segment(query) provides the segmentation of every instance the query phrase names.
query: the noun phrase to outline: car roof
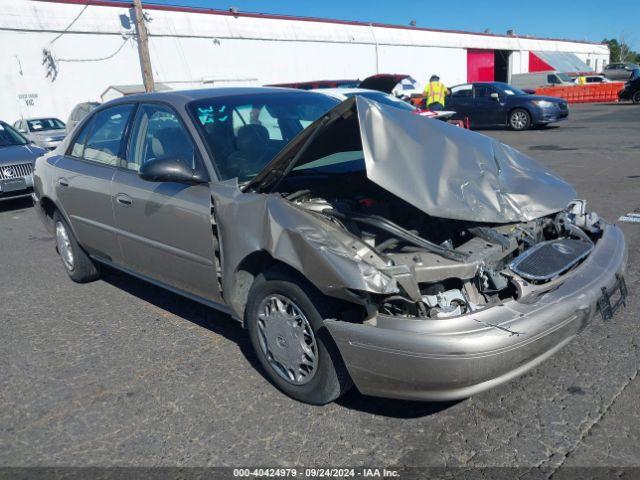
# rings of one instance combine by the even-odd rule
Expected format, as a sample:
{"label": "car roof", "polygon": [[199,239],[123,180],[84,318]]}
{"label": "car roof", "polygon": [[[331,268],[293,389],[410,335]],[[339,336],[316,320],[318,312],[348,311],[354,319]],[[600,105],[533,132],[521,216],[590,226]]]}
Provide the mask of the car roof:
{"label": "car roof", "polygon": [[315,92],[333,96],[338,97],[345,97],[349,94],[375,93],[386,95],[386,93],[375,90],[356,88],[331,88],[325,89],[322,88],[310,90],[310,92]]}
{"label": "car roof", "polygon": [[123,96],[101,105],[112,105],[120,103],[127,103],[133,101],[162,101],[174,105],[182,105],[197,100],[212,98],[220,98],[239,95],[272,94],[279,94],[286,92],[294,94],[305,95],[314,94],[309,91],[289,88],[271,87],[222,87],[218,88],[183,90],[177,90],[138,94]]}

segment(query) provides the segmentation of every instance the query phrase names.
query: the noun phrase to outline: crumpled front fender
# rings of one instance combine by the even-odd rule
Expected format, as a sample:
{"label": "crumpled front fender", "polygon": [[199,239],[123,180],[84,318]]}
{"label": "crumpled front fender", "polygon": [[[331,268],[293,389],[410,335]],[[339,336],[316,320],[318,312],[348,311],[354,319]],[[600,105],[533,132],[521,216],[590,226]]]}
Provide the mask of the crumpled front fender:
{"label": "crumpled front fender", "polygon": [[211,184],[215,221],[218,227],[221,252],[223,296],[239,319],[243,318],[245,305],[242,296],[234,295],[235,284],[234,277],[244,259],[257,252],[265,252],[274,259],[287,265],[299,272],[326,295],[353,301],[355,297],[348,291],[355,290],[376,293],[394,293],[398,291],[395,281],[391,280],[384,288],[376,289],[365,277],[361,271],[383,265],[382,260],[369,249],[362,249],[363,244],[344,231],[318,216],[295,206],[277,194],[242,193],[235,181]]}

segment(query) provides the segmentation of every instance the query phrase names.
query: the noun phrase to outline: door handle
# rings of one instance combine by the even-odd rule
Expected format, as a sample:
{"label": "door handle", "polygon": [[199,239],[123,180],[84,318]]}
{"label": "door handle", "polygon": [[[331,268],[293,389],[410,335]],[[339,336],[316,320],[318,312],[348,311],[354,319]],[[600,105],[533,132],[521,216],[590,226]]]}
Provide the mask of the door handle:
{"label": "door handle", "polygon": [[58,180],[58,184],[62,187],[68,187],[69,185],[68,181],[66,178],[62,177],[61,176]]}
{"label": "door handle", "polygon": [[132,198],[125,194],[120,193],[116,195],[116,200],[121,206],[125,207],[129,207],[133,204]]}

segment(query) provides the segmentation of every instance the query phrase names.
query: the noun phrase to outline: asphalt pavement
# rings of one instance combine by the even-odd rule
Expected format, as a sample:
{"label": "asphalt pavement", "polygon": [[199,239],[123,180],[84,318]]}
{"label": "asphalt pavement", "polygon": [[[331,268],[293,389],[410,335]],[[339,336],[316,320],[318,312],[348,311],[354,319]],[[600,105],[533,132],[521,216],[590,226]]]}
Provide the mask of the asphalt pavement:
{"label": "asphalt pavement", "polygon": [[[626,310],[607,323],[598,318],[566,348],[521,378],[482,394],[456,403],[420,403],[371,398],[353,391],[335,403],[320,408],[290,400],[271,386],[261,373],[245,331],[229,317],[118,272],[108,270],[103,280],[81,286],[69,280],[54,250],[54,242],[39,221],[28,200],[0,203],[0,466],[293,466],[298,465],[353,466],[522,467],[523,471],[543,466],[549,477],[573,466],[640,466],[640,404],[638,304],[636,297],[640,291],[640,224],[622,224],[630,250],[627,281],[631,300]],[[640,106],[610,104],[572,107],[570,120],[553,127],[523,132],[492,130],[481,132],[495,137],[536,158],[569,180],[595,211],[610,222],[640,206]]]}

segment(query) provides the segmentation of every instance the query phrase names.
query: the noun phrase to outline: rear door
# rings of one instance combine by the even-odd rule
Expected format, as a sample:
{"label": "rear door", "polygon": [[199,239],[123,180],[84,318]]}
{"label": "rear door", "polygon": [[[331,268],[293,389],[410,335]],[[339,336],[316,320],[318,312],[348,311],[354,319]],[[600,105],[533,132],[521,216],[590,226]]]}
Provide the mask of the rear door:
{"label": "rear door", "polygon": [[[506,114],[503,102],[497,89],[491,85],[487,84],[476,84],[474,87],[474,114],[471,122],[473,126],[485,126],[502,125],[506,124]],[[498,98],[492,98],[491,94],[499,94]]]}
{"label": "rear door", "polygon": [[72,226],[80,244],[90,253],[111,261],[117,262],[122,257],[116,239],[112,200],[112,179],[123,154],[124,136],[134,108],[133,104],[121,104],[99,111],[85,124],[72,141],[65,155],[56,163],[57,175],[55,186],[57,197]]}
{"label": "rear door", "polygon": [[463,84],[451,88],[451,93],[447,98],[445,104],[445,110],[451,110],[457,112],[452,118],[463,120],[467,117],[469,117],[474,113],[473,104],[473,88],[472,84]]}
{"label": "rear door", "polygon": [[169,107],[163,104],[140,104],[132,127],[126,158],[114,176],[113,200],[118,242],[122,250],[126,267],[149,278],[205,299],[217,301],[221,298],[217,280],[211,217],[211,196],[208,184],[195,185],[171,182],[152,182],[141,179],[138,175],[140,166],[150,160],[158,158],[176,159],[196,169],[203,169],[201,159],[191,137],[176,113]]}

